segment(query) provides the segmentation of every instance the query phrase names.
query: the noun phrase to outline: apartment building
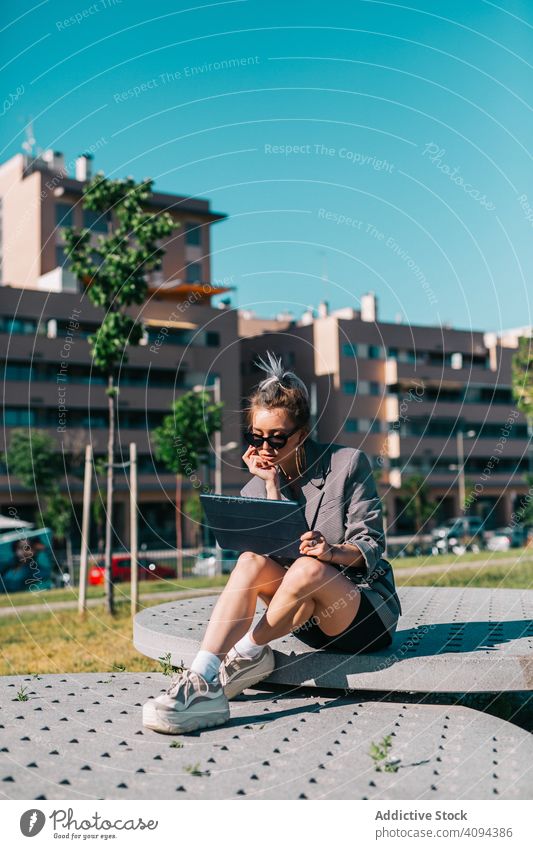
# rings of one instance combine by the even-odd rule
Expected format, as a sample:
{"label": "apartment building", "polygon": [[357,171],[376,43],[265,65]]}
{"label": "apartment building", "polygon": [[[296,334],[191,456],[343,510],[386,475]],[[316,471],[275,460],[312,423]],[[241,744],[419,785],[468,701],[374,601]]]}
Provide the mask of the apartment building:
{"label": "apartment building", "polygon": [[[291,322],[281,315],[276,329],[268,318],[263,327],[258,316],[241,317],[241,336],[243,393],[247,394],[263,375],[253,364],[256,357],[272,349],[307,382],[312,394],[315,434],[319,440],[362,448],[371,459],[387,514],[389,531],[399,533],[413,529],[402,505],[402,487],[412,474],[422,475],[435,506],[433,522],[459,514],[459,473],[461,442],[463,446],[466,494],[471,514],[484,516],[494,528],[509,521],[517,503],[527,490],[524,473],[528,471],[528,436],[526,419],[516,410],[511,389],[511,362],[517,338],[508,332],[501,338],[492,333],[380,321],[376,296],[369,292],[361,297],[361,310],[343,309],[330,312],[326,303]],[[253,317],[255,336],[245,335],[245,326]]]}
{"label": "apartment building", "polygon": [[[69,225],[90,227],[96,234],[108,227],[81,204],[83,184],[90,176],[91,158],[82,156],[75,162],[76,177],[67,176],[61,154],[46,152],[36,159],[17,155],[0,167],[1,241],[2,274],[0,292],[0,358],[4,382],[4,422],[0,450],[4,451],[14,427],[43,428],[53,436],[70,470],[63,485],[75,507],[74,544],[79,540],[84,445],[91,441],[96,458],[105,457],[107,434],[107,400],[104,377],[93,368],[87,337],[97,329],[104,313],[91,302],[64,263],[62,227]],[[128,349],[128,360],[120,370],[118,407],[117,460],[127,459],[129,443],[136,441],[139,461],[140,542],[164,547],[175,540],[175,479],[154,458],[151,434],[170,410],[171,401],[198,384],[212,389],[218,375],[225,405],[221,445],[236,442],[241,446],[239,366],[237,314],[226,302],[213,307],[212,297],[230,292],[230,288],[212,282],[210,264],[210,227],[226,216],[211,210],[209,200],[155,193],[150,206],[168,211],[180,227],[163,243],[166,251],[160,270],[150,276],[147,302],[128,311],[143,320],[146,330],[142,345]],[[34,519],[37,493],[25,490],[4,465],[0,470],[0,513],[14,506],[20,519]],[[116,540],[128,544],[129,481],[120,469],[117,473]],[[224,490],[236,491],[243,485],[239,451],[225,451],[222,458]],[[210,469],[200,470],[201,482],[214,485],[214,457]],[[199,486],[184,479],[184,498]]]}
{"label": "apartment building", "polygon": [[[459,513],[458,449],[463,443],[466,495],[471,495],[469,512],[487,517],[491,526],[505,524],[527,489],[523,475],[528,469],[526,420],[515,408],[511,388],[511,361],[518,340],[529,328],[518,328],[500,334],[380,321],[375,294],[363,294],[359,308],[330,311],[326,302],[297,318],[289,312],[266,318],[230,307],[230,287],[211,281],[210,230],[224,215],[211,210],[209,200],[156,192],[151,201],[152,208],[169,211],[179,227],[163,244],[166,251],[161,268],[150,276],[147,302],[130,310],[147,327],[142,346],[131,348],[119,378],[117,459],[127,459],[129,442],[136,441],[139,457],[140,540],[151,545],[172,545],[175,533],[175,479],[154,459],[151,435],[177,396],[198,384],[213,387],[218,375],[225,405],[221,443],[238,445],[221,453],[223,492],[238,493],[248,473],[242,461],[242,409],[248,395],[264,374],[253,365],[256,356],[273,349],[310,387],[314,436],[320,439],[363,448],[371,459],[386,510],[389,532],[413,530],[402,503],[402,488],[413,474],[422,475],[435,506],[433,522]],[[60,153],[47,150],[38,157],[17,156],[0,166],[0,357],[4,381],[4,421],[0,450],[4,450],[14,426],[44,428],[54,437],[70,471],[64,484],[75,510],[74,545],[81,525],[82,461],[85,445],[90,441],[97,459],[106,456],[107,402],[103,376],[93,369],[87,336],[97,330],[103,314],[91,304],[65,263],[62,228],[71,224],[91,228],[95,237],[108,226],[82,205],[83,184],[91,177],[92,157],[77,157],[71,177]],[[34,519],[36,493],[24,489],[5,466],[0,468],[0,513],[14,506],[20,519]],[[127,545],[129,484],[126,475],[117,471],[117,539]],[[201,470],[202,483],[214,484],[214,455],[209,469]],[[196,488],[190,480],[184,480],[185,499]],[[214,295],[226,295],[216,307],[212,302]]]}

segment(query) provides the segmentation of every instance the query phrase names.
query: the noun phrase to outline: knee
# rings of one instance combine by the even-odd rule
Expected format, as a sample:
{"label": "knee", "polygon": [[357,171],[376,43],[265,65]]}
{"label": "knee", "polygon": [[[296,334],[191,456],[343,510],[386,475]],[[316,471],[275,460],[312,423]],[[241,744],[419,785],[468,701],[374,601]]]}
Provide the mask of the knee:
{"label": "knee", "polygon": [[285,576],[283,582],[295,591],[308,590],[313,588],[323,582],[326,576],[326,564],[312,557],[303,556],[298,558],[292,563]]}
{"label": "knee", "polygon": [[252,551],[243,551],[240,555],[231,574],[233,575],[248,576],[253,579],[259,575],[265,566],[267,558],[266,556]]}

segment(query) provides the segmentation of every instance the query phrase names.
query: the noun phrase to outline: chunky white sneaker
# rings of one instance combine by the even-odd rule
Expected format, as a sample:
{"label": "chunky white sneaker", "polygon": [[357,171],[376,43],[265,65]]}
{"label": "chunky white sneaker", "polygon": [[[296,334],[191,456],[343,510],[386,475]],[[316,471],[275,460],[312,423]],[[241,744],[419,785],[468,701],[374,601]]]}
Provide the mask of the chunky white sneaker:
{"label": "chunky white sneaker", "polygon": [[258,683],[270,675],[275,667],[274,653],[269,645],[265,645],[260,653],[254,657],[247,657],[239,654],[234,647],[229,651],[220,667],[219,676],[227,699],[234,698],[248,688]]}
{"label": "chunky white sneaker", "polygon": [[218,677],[212,682],[208,682],[199,674],[189,669],[185,669],[174,678],[164,694],[148,701],[143,705],[142,718],[143,726],[162,733],[171,734],[181,734],[204,728],[220,725],[228,721],[230,714],[228,701]]}

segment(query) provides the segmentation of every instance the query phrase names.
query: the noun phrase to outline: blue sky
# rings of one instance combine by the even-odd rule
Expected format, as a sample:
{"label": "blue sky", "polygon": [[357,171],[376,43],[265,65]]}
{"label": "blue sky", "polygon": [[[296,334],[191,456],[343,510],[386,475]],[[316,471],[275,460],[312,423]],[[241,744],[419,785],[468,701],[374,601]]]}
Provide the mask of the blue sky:
{"label": "blue sky", "polygon": [[231,302],[269,316],[290,308],[296,315],[325,296],[333,307],[358,306],[360,296],[371,289],[378,295],[380,318],[418,324],[448,322],[457,327],[495,330],[531,323],[531,271],[533,255],[532,80],[533,6],[529,3],[440,0],[406,3],[345,0],[330,3],[241,0],[213,3],[117,0],[22,3],[4,9],[1,36],[3,57],[2,160],[20,151],[26,122],[32,116],[38,146],[62,150],[68,162],[92,144],[98,147],[94,164],[111,176],[153,177],[159,190],[209,197],[214,209],[227,213],[229,219],[213,228],[213,276],[237,287]]}

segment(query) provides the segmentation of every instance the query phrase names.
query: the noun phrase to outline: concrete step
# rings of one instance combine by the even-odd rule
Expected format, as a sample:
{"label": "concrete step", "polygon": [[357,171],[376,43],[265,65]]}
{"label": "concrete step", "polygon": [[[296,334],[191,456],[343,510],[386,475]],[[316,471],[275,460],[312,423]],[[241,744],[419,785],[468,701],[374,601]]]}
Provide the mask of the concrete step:
{"label": "concrete step", "polygon": [[[276,656],[276,668],[269,681],[286,685],[301,685],[345,689],[361,689],[398,692],[490,692],[531,690],[533,685],[533,590],[516,590],[464,588],[405,587],[398,590],[404,613],[391,646],[378,652],[355,655],[312,649],[293,636],[284,637],[272,643]],[[197,650],[217,596],[199,599],[180,600],[148,608],[137,614],[134,623],[134,645],[141,653],[156,659],[170,652],[173,665],[189,665]],[[258,602],[256,620],[260,617],[266,606]]]}

